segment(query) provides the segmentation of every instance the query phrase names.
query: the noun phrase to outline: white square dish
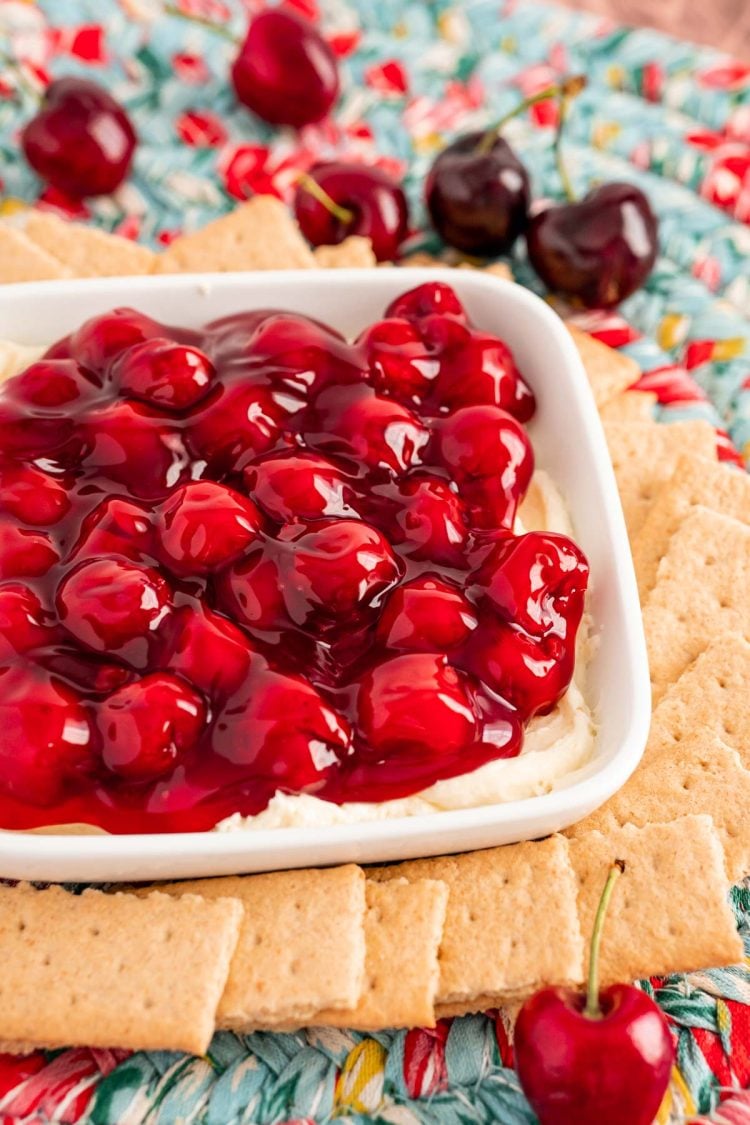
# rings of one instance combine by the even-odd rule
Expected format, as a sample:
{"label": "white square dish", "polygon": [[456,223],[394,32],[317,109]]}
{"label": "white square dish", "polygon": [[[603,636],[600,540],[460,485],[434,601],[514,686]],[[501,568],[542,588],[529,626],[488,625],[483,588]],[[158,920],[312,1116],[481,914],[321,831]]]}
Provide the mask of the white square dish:
{"label": "white square dish", "polygon": [[538,297],[520,287],[474,271],[387,268],[369,271],[314,271],[112,279],[5,286],[0,294],[0,336],[24,344],[48,344],[91,316],[127,304],[163,322],[194,327],[221,316],[255,307],[279,307],[311,315],[352,336],[380,315],[395,295],[440,276],[449,281],[479,327],[503,337],[514,351],[522,373],[537,394],[538,412],[529,427],[539,467],[548,471],[565,496],[578,540],[591,566],[590,610],[594,637],[587,692],[598,722],[594,757],[571,783],[544,795],[477,808],[339,826],[224,832],[127,835],[52,835],[0,832],[0,877],[58,881],[129,881],[214,875],[333,863],[386,861],[472,849],[544,836],[582,819],[619,789],[637,766],[646,741],[650,717],[650,685],[637,591],[621,507],[600,421],[577,351],[561,321]]}

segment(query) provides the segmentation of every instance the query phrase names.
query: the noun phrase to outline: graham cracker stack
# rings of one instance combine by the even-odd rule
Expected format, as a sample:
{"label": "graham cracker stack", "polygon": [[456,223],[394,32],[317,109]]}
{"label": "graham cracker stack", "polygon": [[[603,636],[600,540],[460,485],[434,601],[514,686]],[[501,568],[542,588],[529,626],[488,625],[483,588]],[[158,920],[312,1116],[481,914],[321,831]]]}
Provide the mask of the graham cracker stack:
{"label": "graham cracker stack", "polygon": [[641,373],[637,364],[630,358],[610,348],[585,332],[571,324],[566,324],[576,346],[590,382],[597,407],[601,408],[607,403],[619,396],[629,387],[639,379]]}
{"label": "graham cracker stack", "polygon": [[35,245],[56,259],[74,276],[79,277],[144,275],[153,272],[157,255],[148,248],[135,242],[80,223],[72,223],[47,212],[30,210],[25,218],[24,233]]}
{"label": "graham cracker stack", "polygon": [[240,902],[244,909],[239,938],[217,1011],[217,1026],[243,1032],[261,1026],[289,1025],[302,1026],[321,1010],[352,1010],[361,998],[365,966],[365,876],[360,868],[350,865],[338,868],[283,871],[252,876],[194,880],[160,886],[159,891],[171,895],[199,895],[207,900],[228,896]]}
{"label": "graham cracker stack", "polygon": [[659,489],[673,474],[680,456],[684,454],[697,455],[716,461],[716,435],[712,426],[705,420],[692,420],[665,425],[654,422],[606,422],[604,428],[619,490],[629,536],[632,541],[638,532]]}
{"label": "graham cracker stack", "polygon": [[570,858],[578,884],[577,902],[581,928],[586,935],[592,932],[594,917],[609,868],[616,859],[625,862],[625,872],[609,904],[600,957],[600,977],[602,985],[656,975],[697,970],[708,965],[727,965],[742,961],[743,947],[727,897],[728,884],[720,841],[708,816],[687,816],[667,824],[652,824],[639,828],[629,825],[602,833],[590,832],[570,841]]}
{"label": "graham cracker stack", "polygon": [[643,611],[654,702],[658,703],[668,687],[711,642],[728,633],[750,634],[750,528],[734,519],[697,506],[684,520],[671,539],[667,550],[658,567],[656,582],[646,600]]}
{"label": "graham cracker stack", "polygon": [[157,259],[156,273],[164,273],[313,268],[315,259],[287,208],[273,196],[256,196],[231,212],[213,221],[199,231],[177,237]]}
{"label": "graham cracker stack", "polygon": [[692,454],[686,453],[678,459],[672,475],[655,495],[632,546],[640,596],[643,601],[655,583],[660,562],[667,550],[670,540],[686,517],[698,506],[707,508],[750,525],[750,475],[736,468]]}
{"label": "graham cracker stack", "polygon": [[312,252],[317,268],[374,268],[377,264],[370,239],[358,236],[350,236],[340,243],[336,245],[316,247]]}
{"label": "graham cracker stack", "polygon": [[440,980],[436,1004],[440,1015],[448,1004],[474,1005],[477,997],[492,997],[496,1004],[530,992],[541,983],[574,983],[582,980],[583,941],[575,908],[575,883],[566,841],[557,836],[539,842],[518,844],[454,856],[411,861],[391,867],[371,869],[367,875],[378,880],[401,879],[437,879],[448,885],[448,902],[440,952]]}
{"label": "graham cracker stack", "polygon": [[199,1055],[205,1053],[214,1031],[216,1014],[240,931],[242,905],[235,900],[220,898],[213,902],[193,896],[178,899],[152,892],[145,898],[87,890],[78,897],[54,886],[42,891],[23,885],[14,887],[0,886],[0,961],[12,971],[5,973],[0,1005],[0,1037],[7,1050],[75,1046],[182,1050]]}
{"label": "graham cracker stack", "polygon": [[653,409],[657,402],[657,396],[650,392],[629,389],[604,403],[599,409],[600,418],[605,422],[632,422],[650,423],[654,421]]}
{"label": "graham cracker stack", "polygon": [[37,245],[20,230],[7,224],[0,223],[0,284],[48,280],[55,280],[71,276],[71,272],[59,260]]}

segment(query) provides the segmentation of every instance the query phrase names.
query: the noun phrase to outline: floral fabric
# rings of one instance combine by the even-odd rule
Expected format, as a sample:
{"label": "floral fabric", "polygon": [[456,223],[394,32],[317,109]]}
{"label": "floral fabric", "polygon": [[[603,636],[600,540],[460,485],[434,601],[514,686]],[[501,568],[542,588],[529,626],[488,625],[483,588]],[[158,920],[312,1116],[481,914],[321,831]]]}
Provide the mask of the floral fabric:
{"label": "floral fabric", "polygon": [[[335,154],[385,167],[403,177],[413,206],[413,248],[436,246],[425,227],[420,192],[426,168],[448,137],[495,121],[522,96],[541,90],[560,74],[585,73],[590,84],[576,103],[566,130],[565,151],[574,183],[581,193],[596,180],[630,178],[646,189],[661,222],[662,254],[648,284],[614,313],[577,314],[579,325],[634,357],[643,372],[638,386],[656,391],[663,420],[705,415],[717,425],[724,458],[750,458],[750,67],[718,53],[648,31],[626,29],[596,17],[520,0],[287,0],[288,4],[321,24],[341,61],[344,88],[334,121],[296,133],[273,131],[236,105],[226,78],[236,39],[262,0],[38,0],[0,0],[0,216],[33,205],[70,210],[19,160],[18,135],[50,77],[79,73],[100,81],[128,106],[141,136],[133,175],[115,196],[74,208],[74,216],[151,244],[164,246],[182,230],[199,226],[257,191],[289,198],[296,176],[318,158]],[[228,1125],[256,1122],[378,1121],[395,1125],[534,1122],[512,1069],[512,1049],[502,1017],[492,1014],[439,1023],[437,1029],[367,1035],[334,1031],[240,1037],[219,1033],[205,1060],[171,1054],[78,1050],[0,1058],[0,1125],[85,1122],[94,1125],[132,1125],[183,1122]],[[750,973],[743,967],[643,982],[670,1018],[677,1045],[677,1067],[659,1122],[709,1121],[737,1125],[750,1117]],[[562,195],[550,150],[557,107],[543,101],[505,132],[528,164],[538,199]],[[735,887],[731,898],[750,954],[750,891]],[[537,287],[520,247],[511,262],[519,281]]]}

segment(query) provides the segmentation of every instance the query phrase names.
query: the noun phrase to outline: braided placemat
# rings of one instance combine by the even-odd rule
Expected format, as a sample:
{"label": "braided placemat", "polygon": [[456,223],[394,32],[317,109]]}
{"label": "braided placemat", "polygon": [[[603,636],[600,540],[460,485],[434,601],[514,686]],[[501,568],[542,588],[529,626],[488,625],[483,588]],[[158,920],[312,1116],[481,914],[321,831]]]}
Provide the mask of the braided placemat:
{"label": "braided placemat", "polygon": [[[98,200],[74,215],[155,245],[164,244],[185,227],[200,225],[257,191],[288,195],[298,172],[331,153],[381,164],[406,178],[417,232],[423,221],[420,193],[424,172],[447,135],[484,125],[561,74],[585,72],[590,85],[577,101],[566,134],[566,152],[574,184],[582,191],[594,181],[627,176],[644,186],[661,221],[662,255],[646,287],[614,313],[578,315],[579,325],[634,357],[643,373],[638,386],[658,393],[662,418],[707,417],[721,430],[724,456],[750,455],[750,71],[715,51],[556,8],[510,0],[404,3],[400,0],[293,0],[293,6],[323,23],[342,61],[345,88],[334,122],[295,135],[274,133],[235,105],[225,77],[235,47],[214,25],[240,33],[255,0],[178,0],[176,15],[156,0],[0,0],[0,79],[0,217],[38,200],[40,184],[18,156],[18,128],[31,114],[49,76],[90,74],[124,100],[136,121],[141,141],[132,178],[113,199]],[[216,1036],[206,1060],[174,1055],[77,1050],[0,1059],[0,1123],[82,1122],[106,1125],[320,1121],[441,1122],[534,1122],[512,1070],[512,1048],[502,1017],[492,1014],[441,1023],[436,1029],[365,1036],[335,1031],[290,1035]],[[645,982],[671,1020],[678,1047],[678,1066],[660,1121],[750,1122],[750,988],[748,970],[735,968]],[[506,130],[531,170],[537,196],[560,196],[550,148],[556,108],[544,102]],[[750,891],[734,888],[732,902],[750,953]],[[520,282],[535,285],[520,251],[512,266]],[[411,246],[436,249],[430,237],[416,233]],[[60,206],[53,193],[44,192],[44,205]]]}

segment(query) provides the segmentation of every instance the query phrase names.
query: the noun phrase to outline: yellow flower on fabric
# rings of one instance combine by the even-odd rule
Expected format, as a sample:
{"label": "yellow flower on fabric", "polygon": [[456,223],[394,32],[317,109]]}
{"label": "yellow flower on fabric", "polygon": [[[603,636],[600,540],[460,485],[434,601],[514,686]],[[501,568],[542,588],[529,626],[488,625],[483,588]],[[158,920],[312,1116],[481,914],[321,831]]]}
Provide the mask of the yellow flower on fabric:
{"label": "yellow flower on fabric", "polygon": [[6,197],[0,201],[0,217],[7,217],[24,211],[29,210],[29,204],[22,200],[15,197]]}
{"label": "yellow flower on fabric", "polygon": [[745,352],[746,341],[742,338],[728,338],[714,341],[713,356],[714,360],[730,360],[740,356]]}
{"label": "yellow flower on fabric", "polygon": [[373,1039],[365,1039],[350,1052],[338,1077],[334,1094],[334,1105],[339,1116],[345,1112],[368,1113],[377,1110],[382,1101],[385,1069],[387,1054],[386,1049]]}
{"label": "yellow flower on fabric", "polygon": [[618,137],[621,132],[620,126],[615,122],[600,122],[596,126],[593,132],[592,141],[594,146],[600,149],[606,149]]}
{"label": "yellow flower on fabric", "polygon": [[670,350],[685,340],[689,325],[689,319],[679,314],[667,314],[660,323],[657,330],[657,341],[664,350]]}
{"label": "yellow flower on fabric", "polygon": [[607,83],[614,88],[622,88],[625,81],[625,73],[623,67],[617,64],[613,64],[608,67],[606,73]]}

